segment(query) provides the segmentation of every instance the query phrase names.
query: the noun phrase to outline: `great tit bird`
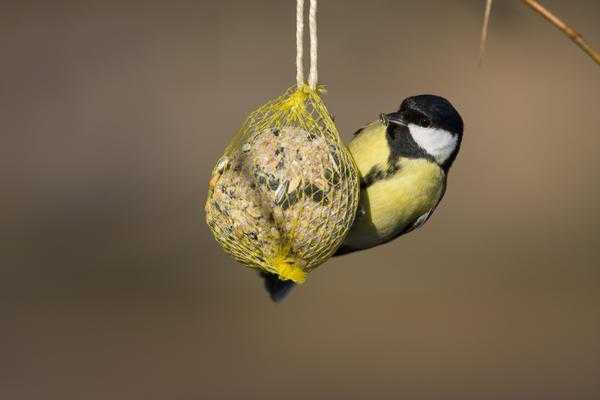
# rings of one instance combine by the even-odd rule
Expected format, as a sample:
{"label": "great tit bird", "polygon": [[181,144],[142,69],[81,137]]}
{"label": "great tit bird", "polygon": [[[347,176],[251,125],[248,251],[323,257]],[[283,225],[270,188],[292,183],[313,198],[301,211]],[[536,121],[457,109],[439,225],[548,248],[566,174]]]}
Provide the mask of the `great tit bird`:
{"label": "great tit bird", "polygon": [[369,248],[388,242],[423,225],[430,217],[445,193],[448,172],[458,153],[463,136],[463,122],[461,116],[448,100],[435,95],[418,95],[404,100],[396,113],[382,114],[380,119],[357,131],[348,146],[361,175],[361,187],[360,202],[355,221],[343,244],[338,251],[338,255]]}
{"label": "great tit bird", "polygon": [[[397,112],[381,115],[379,119],[358,130],[349,145],[349,149],[359,170],[361,177],[360,201],[355,220],[348,235],[336,255],[340,255],[373,247],[390,241],[423,225],[430,217],[445,193],[448,173],[459,151],[463,133],[463,122],[461,116],[448,100],[434,95],[419,95],[405,99]],[[276,276],[263,273],[266,289],[274,301],[281,301],[295,285],[291,282],[279,280]]]}

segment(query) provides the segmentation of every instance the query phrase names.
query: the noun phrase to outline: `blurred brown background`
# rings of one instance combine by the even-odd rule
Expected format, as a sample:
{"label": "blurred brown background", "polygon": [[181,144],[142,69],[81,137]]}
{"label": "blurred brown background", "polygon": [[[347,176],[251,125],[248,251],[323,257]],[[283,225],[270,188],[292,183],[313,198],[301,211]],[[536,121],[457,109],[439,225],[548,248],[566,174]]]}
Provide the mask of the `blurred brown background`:
{"label": "blurred brown background", "polygon": [[[486,58],[481,69],[476,65],[483,1],[321,1],[319,10],[320,78],[330,88],[326,100],[346,139],[359,126],[398,106],[405,96],[426,92],[445,95],[458,107],[466,123],[465,140],[441,208],[424,228],[389,245],[327,262],[282,304],[271,304],[255,275],[231,261],[213,241],[204,222],[203,207],[210,170],[246,113],[295,82],[295,6],[293,1],[133,1],[3,0],[0,6],[0,184],[0,399],[14,399],[600,399],[600,205],[600,68],[556,30],[517,1],[495,1]],[[543,2],[600,47],[600,2],[547,0]]]}

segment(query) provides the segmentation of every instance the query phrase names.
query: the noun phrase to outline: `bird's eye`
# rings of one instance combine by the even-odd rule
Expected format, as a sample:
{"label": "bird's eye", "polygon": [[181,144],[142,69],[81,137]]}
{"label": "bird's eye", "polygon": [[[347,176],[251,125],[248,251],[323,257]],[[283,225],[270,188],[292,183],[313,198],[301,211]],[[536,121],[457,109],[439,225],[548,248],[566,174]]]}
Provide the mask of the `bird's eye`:
{"label": "bird's eye", "polygon": [[426,128],[431,126],[431,121],[430,119],[426,117],[422,117],[419,122],[420,122],[420,126],[424,127]]}

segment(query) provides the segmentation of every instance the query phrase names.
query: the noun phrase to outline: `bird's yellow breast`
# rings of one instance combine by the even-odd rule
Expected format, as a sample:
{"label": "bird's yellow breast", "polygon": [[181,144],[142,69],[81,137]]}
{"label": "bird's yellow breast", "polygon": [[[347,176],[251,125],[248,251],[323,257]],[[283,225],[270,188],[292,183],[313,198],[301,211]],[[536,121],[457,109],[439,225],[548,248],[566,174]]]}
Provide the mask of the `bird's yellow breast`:
{"label": "bird's yellow breast", "polygon": [[[411,228],[421,217],[426,218],[428,213],[436,206],[443,194],[445,182],[445,173],[437,164],[426,159],[400,158],[395,163],[394,172],[386,174],[361,190],[360,203],[356,221],[344,244],[357,248],[367,248],[386,241]],[[390,151],[385,134],[385,128],[379,123],[373,123],[365,128],[364,132],[354,138],[349,147],[362,177],[366,177],[374,169],[388,172]]]}

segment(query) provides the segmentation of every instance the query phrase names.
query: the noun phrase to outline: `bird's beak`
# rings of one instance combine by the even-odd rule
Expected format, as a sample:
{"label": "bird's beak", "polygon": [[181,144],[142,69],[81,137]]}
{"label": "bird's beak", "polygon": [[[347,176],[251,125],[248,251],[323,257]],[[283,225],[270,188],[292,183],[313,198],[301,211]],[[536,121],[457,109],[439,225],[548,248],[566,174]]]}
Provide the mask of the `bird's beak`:
{"label": "bird's beak", "polygon": [[397,113],[381,114],[381,120],[387,125],[392,124],[404,126],[407,126],[407,124],[403,119],[400,113],[396,112]]}

